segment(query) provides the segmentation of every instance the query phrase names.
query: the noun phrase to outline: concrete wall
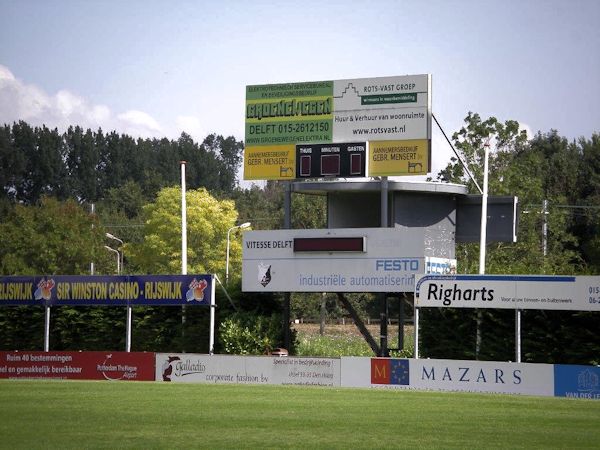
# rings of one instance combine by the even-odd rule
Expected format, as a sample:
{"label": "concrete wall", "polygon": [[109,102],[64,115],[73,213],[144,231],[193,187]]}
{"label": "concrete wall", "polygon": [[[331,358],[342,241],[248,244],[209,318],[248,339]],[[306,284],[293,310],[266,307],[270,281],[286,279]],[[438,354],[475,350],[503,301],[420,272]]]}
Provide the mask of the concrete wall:
{"label": "concrete wall", "polygon": [[407,238],[422,239],[426,256],[455,259],[456,197],[449,195],[433,195],[426,193],[393,193],[393,201],[392,214],[394,226],[400,229]]}
{"label": "concrete wall", "polygon": [[[390,192],[389,196],[390,200],[389,213],[392,221],[389,225],[398,228],[404,239],[422,242],[427,256],[455,259],[456,200],[454,195],[406,192]],[[381,206],[380,192],[328,192],[328,228],[367,228],[380,226]]]}

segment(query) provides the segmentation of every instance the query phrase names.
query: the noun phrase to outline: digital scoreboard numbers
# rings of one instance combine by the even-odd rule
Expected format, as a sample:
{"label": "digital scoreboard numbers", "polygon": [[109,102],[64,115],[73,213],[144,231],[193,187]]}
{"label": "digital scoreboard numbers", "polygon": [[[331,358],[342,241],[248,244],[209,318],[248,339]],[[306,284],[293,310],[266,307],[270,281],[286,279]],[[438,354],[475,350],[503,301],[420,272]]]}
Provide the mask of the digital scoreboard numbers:
{"label": "digital scoreboard numbers", "polygon": [[365,177],[366,169],[367,147],[365,142],[354,142],[352,143],[328,144],[316,144],[296,145],[296,179],[337,177],[342,178],[361,177]]}

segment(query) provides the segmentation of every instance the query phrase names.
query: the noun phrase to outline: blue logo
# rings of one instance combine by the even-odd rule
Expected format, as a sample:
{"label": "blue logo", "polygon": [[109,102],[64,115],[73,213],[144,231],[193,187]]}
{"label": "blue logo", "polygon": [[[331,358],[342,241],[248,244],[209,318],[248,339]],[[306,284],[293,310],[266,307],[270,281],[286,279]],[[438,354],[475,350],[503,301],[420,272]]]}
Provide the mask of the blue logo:
{"label": "blue logo", "polygon": [[555,396],[578,398],[584,398],[600,400],[600,367],[573,365],[554,365],[554,372]]}
{"label": "blue logo", "polygon": [[405,359],[392,359],[391,362],[390,380],[390,384],[395,385],[410,385],[409,370],[409,360]]}

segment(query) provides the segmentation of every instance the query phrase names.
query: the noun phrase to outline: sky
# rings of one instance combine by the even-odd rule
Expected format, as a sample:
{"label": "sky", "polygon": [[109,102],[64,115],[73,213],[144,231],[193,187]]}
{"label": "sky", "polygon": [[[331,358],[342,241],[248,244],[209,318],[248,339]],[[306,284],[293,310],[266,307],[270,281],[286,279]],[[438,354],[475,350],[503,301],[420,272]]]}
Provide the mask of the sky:
{"label": "sky", "polygon": [[[23,120],[33,125],[65,130],[69,125],[122,132],[138,137],[166,137],[175,139],[184,131],[200,142],[211,132],[244,140],[245,89],[246,85],[422,74],[432,74],[432,111],[449,136],[460,128],[469,111],[503,120],[517,120],[529,133],[556,131],[570,140],[600,132],[600,0],[511,0],[349,1],[333,0],[272,1],[32,0],[0,0],[0,124]],[[452,152],[434,123],[432,141],[433,174],[445,166]]]}

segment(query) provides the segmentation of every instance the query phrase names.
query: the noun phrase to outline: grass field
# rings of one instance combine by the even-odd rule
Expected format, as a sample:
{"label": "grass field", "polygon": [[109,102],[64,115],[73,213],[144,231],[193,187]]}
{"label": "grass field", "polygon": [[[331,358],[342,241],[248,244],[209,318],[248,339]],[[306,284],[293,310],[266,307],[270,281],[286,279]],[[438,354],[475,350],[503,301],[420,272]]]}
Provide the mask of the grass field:
{"label": "grass field", "polygon": [[600,448],[600,402],[569,399],[365,389],[339,389],[311,387],[180,384],[140,382],[25,381],[3,380],[0,384],[0,447],[5,448],[342,448],[591,448]]}

